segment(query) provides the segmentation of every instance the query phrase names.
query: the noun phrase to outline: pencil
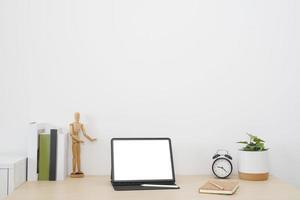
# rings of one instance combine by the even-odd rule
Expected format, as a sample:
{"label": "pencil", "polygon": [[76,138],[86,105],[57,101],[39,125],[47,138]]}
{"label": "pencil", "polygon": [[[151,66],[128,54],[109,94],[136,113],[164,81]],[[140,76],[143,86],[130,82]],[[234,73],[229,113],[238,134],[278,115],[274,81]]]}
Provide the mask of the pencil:
{"label": "pencil", "polygon": [[213,185],[222,190],[224,190],[224,187],[221,186],[217,184],[210,181],[208,182]]}

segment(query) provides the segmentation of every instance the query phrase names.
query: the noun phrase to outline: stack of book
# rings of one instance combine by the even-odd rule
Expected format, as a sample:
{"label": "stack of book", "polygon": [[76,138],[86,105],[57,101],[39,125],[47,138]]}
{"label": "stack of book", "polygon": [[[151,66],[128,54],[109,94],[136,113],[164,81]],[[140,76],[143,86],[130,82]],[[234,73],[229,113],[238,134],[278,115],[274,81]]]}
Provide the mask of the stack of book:
{"label": "stack of book", "polygon": [[28,150],[27,179],[28,181],[47,180],[53,181],[60,180],[64,180],[67,174],[67,166],[68,158],[67,160],[68,144],[68,134],[61,129],[56,128],[48,124],[31,123],[30,126],[28,141]]}

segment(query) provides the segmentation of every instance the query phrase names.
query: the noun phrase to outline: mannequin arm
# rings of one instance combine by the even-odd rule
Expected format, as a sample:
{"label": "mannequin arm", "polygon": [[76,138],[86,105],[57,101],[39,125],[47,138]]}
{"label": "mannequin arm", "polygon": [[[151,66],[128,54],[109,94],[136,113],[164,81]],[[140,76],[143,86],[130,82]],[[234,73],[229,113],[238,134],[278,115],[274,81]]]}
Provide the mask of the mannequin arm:
{"label": "mannequin arm", "polygon": [[90,142],[91,140],[91,142],[96,140],[96,138],[93,138],[87,134],[85,128],[83,124],[81,125],[83,126],[81,126],[84,137],[86,137]]}
{"label": "mannequin arm", "polygon": [[69,126],[70,130],[70,135],[74,141],[75,140],[77,142],[83,143],[85,141],[80,140],[78,136],[74,135],[73,131],[73,127],[70,123],[70,128]]}

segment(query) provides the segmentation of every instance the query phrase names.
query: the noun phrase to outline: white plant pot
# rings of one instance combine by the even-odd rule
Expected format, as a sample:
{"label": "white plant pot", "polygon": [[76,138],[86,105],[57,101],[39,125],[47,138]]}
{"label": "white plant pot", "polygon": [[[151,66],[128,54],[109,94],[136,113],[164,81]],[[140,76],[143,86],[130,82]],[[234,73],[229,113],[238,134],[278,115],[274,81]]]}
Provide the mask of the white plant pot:
{"label": "white plant pot", "polygon": [[239,175],[240,179],[258,181],[263,180],[267,180],[268,178],[269,173],[268,158],[268,151],[244,151],[240,150],[239,153],[238,167]]}

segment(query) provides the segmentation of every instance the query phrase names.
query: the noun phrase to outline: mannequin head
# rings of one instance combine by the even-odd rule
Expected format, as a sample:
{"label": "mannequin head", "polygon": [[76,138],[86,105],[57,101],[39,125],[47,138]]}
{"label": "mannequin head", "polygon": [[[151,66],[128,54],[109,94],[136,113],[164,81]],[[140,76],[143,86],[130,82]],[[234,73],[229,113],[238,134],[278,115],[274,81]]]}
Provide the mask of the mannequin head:
{"label": "mannequin head", "polygon": [[75,112],[74,114],[74,118],[76,122],[79,122],[80,120],[80,113],[79,112]]}

